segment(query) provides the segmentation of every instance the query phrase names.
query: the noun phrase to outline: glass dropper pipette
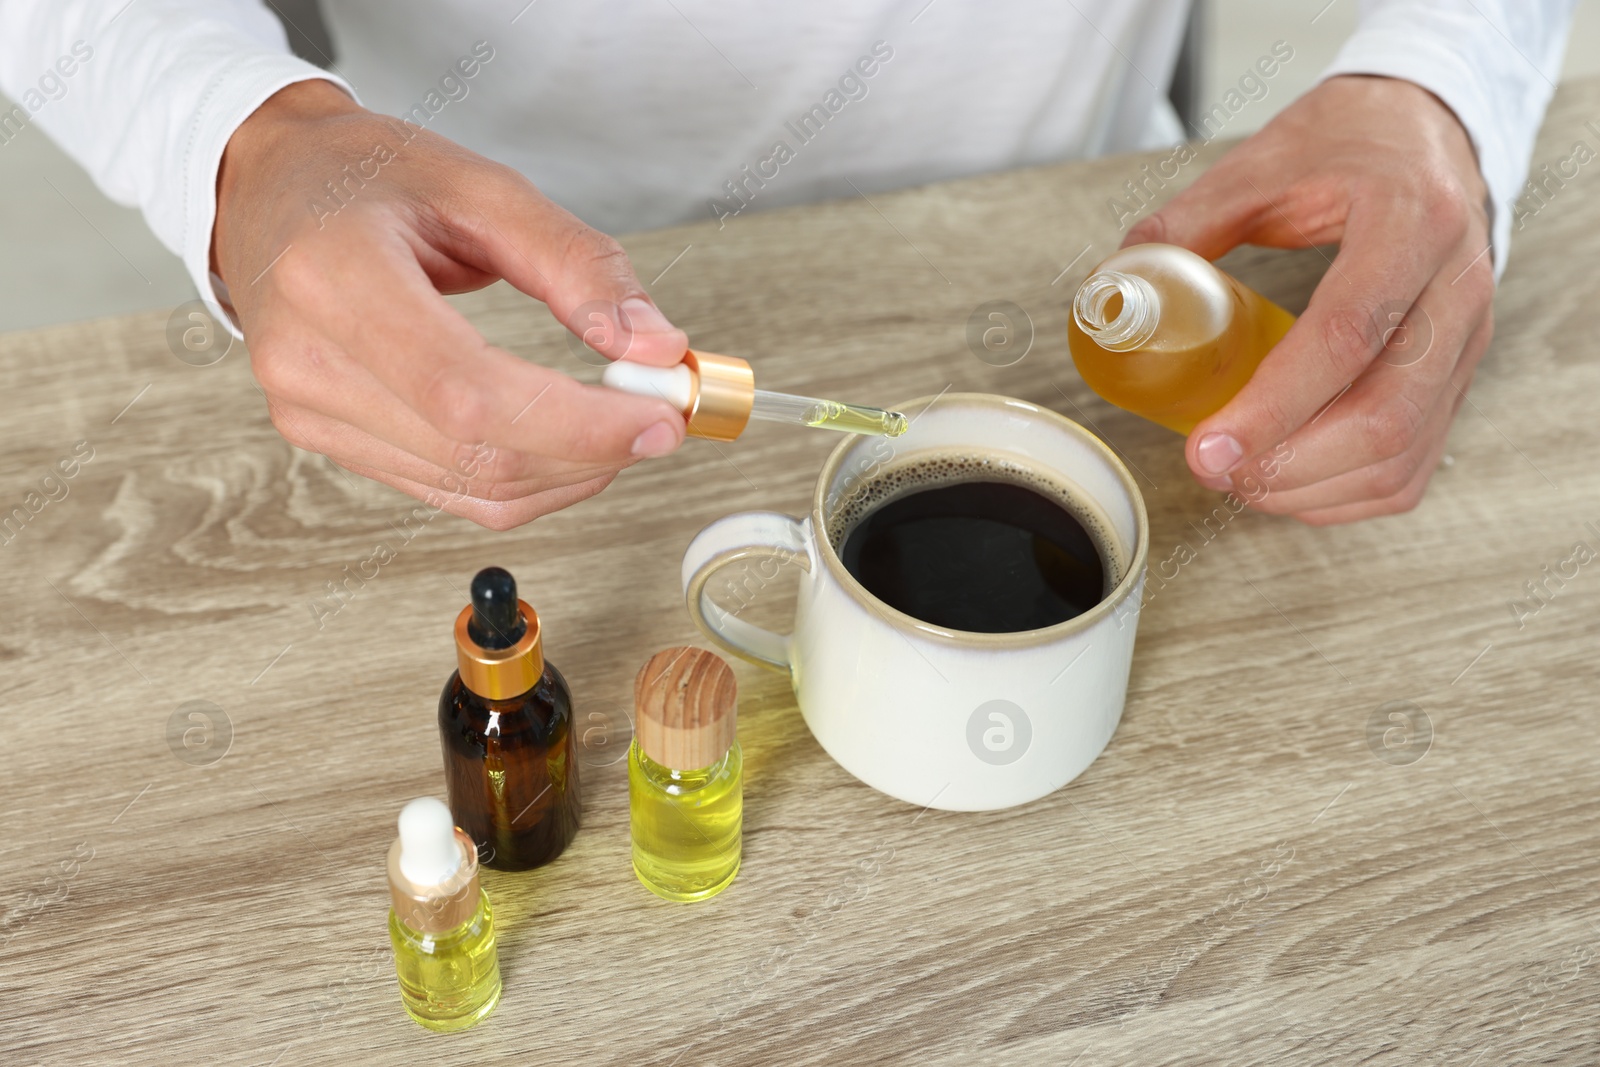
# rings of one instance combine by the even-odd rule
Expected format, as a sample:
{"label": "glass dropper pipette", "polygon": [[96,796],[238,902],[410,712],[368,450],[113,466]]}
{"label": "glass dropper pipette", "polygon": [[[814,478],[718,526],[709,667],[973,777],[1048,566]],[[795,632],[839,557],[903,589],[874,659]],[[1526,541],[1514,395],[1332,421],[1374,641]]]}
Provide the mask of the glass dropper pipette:
{"label": "glass dropper pipette", "polygon": [[895,437],[907,432],[908,420],[902,413],[867,406],[756,389],[748,362],[732,357],[690,350],[681,364],[666,368],[619,360],[609,365],[601,378],[604,386],[637,395],[661,397],[684,414],[690,435],[727,442],[739,436],[750,418],[859,434]]}
{"label": "glass dropper pipette", "polygon": [[861,434],[896,437],[904,433],[908,425],[906,416],[899,412],[830,400],[755,389],[750,414],[751,418]]}

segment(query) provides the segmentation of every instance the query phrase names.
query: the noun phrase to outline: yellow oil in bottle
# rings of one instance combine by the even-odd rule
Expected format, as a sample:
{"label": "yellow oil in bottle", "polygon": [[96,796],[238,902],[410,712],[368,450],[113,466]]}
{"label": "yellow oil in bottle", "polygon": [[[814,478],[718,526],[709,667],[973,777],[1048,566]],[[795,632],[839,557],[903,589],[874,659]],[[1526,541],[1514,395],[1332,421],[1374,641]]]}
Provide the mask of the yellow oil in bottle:
{"label": "yellow oil in bottle", "polygon": [[1185,435],[1241,390],[1261,362],[1295,322],[1296,317],[1192,252],[1171,245],[1141,244],[1119,250],[1095,269],[1077,292],[1068,326],[1069,349],[1085,383],[1108,402]]}
{"label": "yellow oil in bottle", "polygon": [[431,1030],[443,1032],[462,1030],[475,1024],[493,1011],[501,995],[501,981],[494,936],[492,914],[487,896],[480,889],[477,908],[466,922],[441,933],[424,933],[406,926],[391,908],[389,919],[389,931],[394,952],[402,1002],[408,1014],[418,1023]]}
{"label": "yellow oil in bottle", "polygon": [[633,867],[639,880],[654,893],[668,900],[684,902],[702,900],[718,894],[733,881],[740,867],[742,838],[742,753],[735,739],[721,760],[708,767],[686,771],[674,770],[650,759],[635,739],[629,753],[629,776]]}

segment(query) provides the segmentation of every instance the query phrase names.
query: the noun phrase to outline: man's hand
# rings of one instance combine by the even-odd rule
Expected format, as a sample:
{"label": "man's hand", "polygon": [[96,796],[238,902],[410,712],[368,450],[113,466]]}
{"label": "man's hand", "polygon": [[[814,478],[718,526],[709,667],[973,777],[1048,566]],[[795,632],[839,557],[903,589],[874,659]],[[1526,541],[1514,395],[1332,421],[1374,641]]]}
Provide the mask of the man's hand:
{"label": "man's hand", "polygon": [[1469,138],[1452,112],[1430,93],[1405,81],[1347,75],[1330,79],[1291,105],[1160,210],[1131,229],[1124,244],[1153,241],[1182,245],[1211,260],[1244,243],[1283,248],[1339,243],[1339,251],[1299,321],[1232,402],[1197,426],[1187,441],[1187,462],[1202,484],[1225,491],[1266,470],[1269,492],[1252,506],[1317,524],[1341,523],[1414,508],[1444,450],[1448,429],[1491,337],[1494,286],[1484,186]]}
{"label": "man's hand", "polygon": [[293,444],[493,529],[511,528],[595,494],[634,459],[671,453],[684,439],[684,419],[666,403],[584,385],[490,345],[440,294],[481,288],[500,277],[547,304],[557,318],[579,333],[593,326],[579,309],[597,302],[619,307],[631,330],[592,330],[587,337],[604,355],[659,365],[677,364],[688,341],[650,302],[619,245],[546,199],[519,174],[425,131],[365,111],[330,82],[310,81],[282,89],[247,120],[228,142],[219,179],[213,257],[247,337],[254,374],[267,397],[273,425]]}

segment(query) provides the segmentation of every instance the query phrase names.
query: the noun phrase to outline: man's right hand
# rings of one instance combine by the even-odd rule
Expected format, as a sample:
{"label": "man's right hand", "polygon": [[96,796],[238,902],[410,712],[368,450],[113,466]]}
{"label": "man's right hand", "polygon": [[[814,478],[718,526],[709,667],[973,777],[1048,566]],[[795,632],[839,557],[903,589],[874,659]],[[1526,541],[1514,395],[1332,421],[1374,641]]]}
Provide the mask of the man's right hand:
{"label": "man's right hand", "polygon": [[364,110],[330,82],[308,80],[277,92],[236,131],[223,154],[212,255],[248,340],[253,372],[267,397],[272,423],[292,444],[490,528],[506,530],[595,494],[631,461],[672,452],[684,439],[684,418],[666,403],[587,385],[493,347],[440,295],[482,288],[500,278],[547,304],[556,318],[581,335],[595,324],[579,311],[598,302],[620,309],[631,329],[591,331],[587,337],[603,355],[667,367],[681,361],[688,341],[650,302],[619,244],[551,202],[520,174],[428,132]]}

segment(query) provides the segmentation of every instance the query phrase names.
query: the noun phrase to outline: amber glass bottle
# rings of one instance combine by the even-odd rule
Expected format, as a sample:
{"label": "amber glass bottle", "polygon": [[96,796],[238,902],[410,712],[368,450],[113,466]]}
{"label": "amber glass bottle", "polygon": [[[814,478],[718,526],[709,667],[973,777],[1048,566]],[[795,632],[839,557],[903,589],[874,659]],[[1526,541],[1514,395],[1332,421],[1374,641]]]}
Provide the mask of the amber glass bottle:
{"label": "amber glass bottle", "polygon": [[494,566],[479,572],[472,583],[472,602],[458,616],[455,632],[459,668],[446,685],[439,703],[439,720],[450,809],[457,825],[477,843],[480,864],[498,870],[526,870],[555,860],[579,828],[580,797],[570,692],[560,672],[543,658],[538,617],[527,603],[517,598],[515,581],[508,572]]}
{"label": "amber glass bottle", "polygon": [[1224,406],[1247,382],[1263,359],[1293,326],[1296,317],[1194,253],[1176,246],[1148,243],[1123,248],[1096,267],[1077,292],[1068,329],[1069,349],[1084,382],[1109,402],[1187,436],[1198,423]]}

